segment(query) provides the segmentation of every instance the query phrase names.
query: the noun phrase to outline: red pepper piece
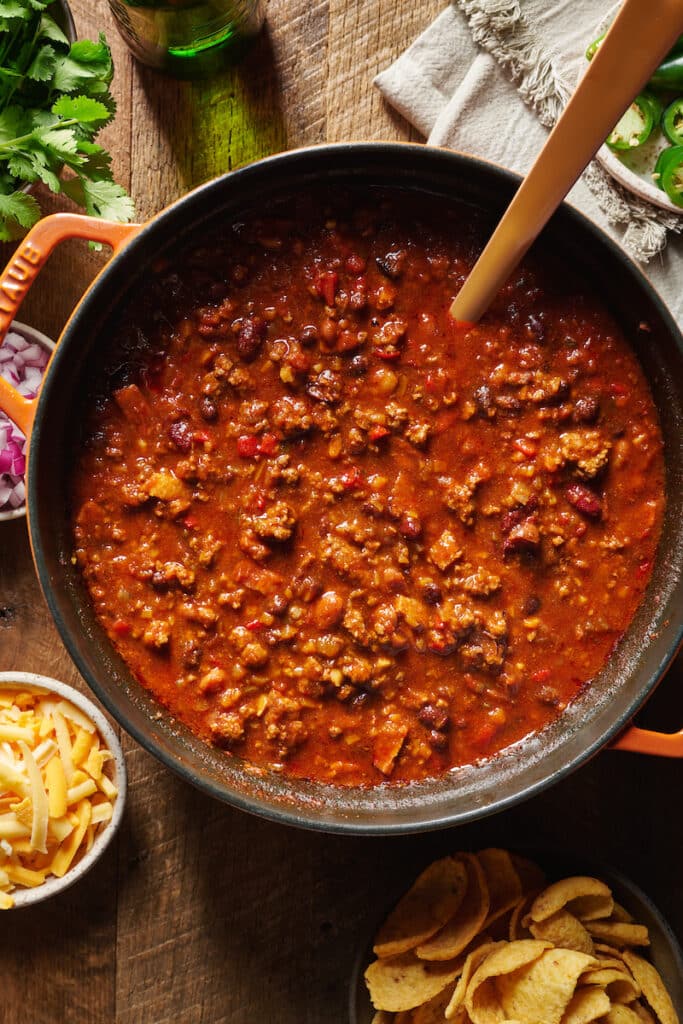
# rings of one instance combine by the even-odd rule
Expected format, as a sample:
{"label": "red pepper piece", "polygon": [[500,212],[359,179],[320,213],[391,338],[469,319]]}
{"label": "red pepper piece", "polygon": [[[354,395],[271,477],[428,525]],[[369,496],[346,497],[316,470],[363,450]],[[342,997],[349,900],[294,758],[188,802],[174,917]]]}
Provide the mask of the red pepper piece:
{"label": "red pepper piece", "polygon": [[198,523],[197,518],[191,515],[187,515],[183,520],[183,524],[187,529],[193,529],[197,527]]}
{"label": "red pepper piece", "polygon": [[259,440],[256,436],[250,435],[243,435],[237,438],[237,451],[239,456],[243,458],[254,458],[259,454],[260,448]]}
{"label": "red pepper piece", "polygon": [[333,271],[327,271],[318,275],[315,284],[316,289],[319,295],[324,298],[325,302],[328,306],[334,306],[336,291],[338,283],[338,274]]}
{"label": "red pepper piece", "polygon": [[530,678],[532,683],[537,684],[543,684],[549,681],[551,677],[551,673],[550,669],[544,668],[546,669],[540,669],[533,673]]}
{"label": "red pepper piece", "polygon": [[387,428],[379,425],[370,429],[368,436],[371,441],[376,441],[389,435],[391,431]]}
{"label": "red pepper piece", "polygon": [[263,626],[263,623],[259,619],[255,619],[245,624],[245,628],[253,632],[260,630]]}
{"label": "red pepper piece", "polygon": [[484,749],[489,746],[499,728],[493,722],[486,722],[477,731],[472,738],[472,745],[480,749]]}
{"label": "red pepper piece", "polygon": [[393,345],[389,345],[382,347],[377,347],[373,349],[373,354],[384,361],[394,361],[400,358],[400,350]]}
{"label": "red pepper piece", "polygon": [[124,637],[129,635],[131,631],[131,625],[123,619],[116,619],[112,626],[112,630],[117,636]]}

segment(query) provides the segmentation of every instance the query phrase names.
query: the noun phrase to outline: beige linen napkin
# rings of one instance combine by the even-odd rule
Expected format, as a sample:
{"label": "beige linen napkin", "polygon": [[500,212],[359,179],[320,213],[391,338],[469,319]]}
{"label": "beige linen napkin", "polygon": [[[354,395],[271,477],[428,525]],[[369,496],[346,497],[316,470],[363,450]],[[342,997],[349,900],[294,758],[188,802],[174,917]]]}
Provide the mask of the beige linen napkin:
{"label": "beige linen napkin", "polygon": [[[604,0],[454,0],[399,59],[375,79],[386,100],[403,114],[433,145],[443,145],[490,159],[522,174],[529,168],[585,65],[584,51],[612,5]],[[683,324],[683,215],[668,213],[635,198],[610,178],[594,161],[570,193],[568,199],[616,239],[640,264],[668,304],[679,324]]]}

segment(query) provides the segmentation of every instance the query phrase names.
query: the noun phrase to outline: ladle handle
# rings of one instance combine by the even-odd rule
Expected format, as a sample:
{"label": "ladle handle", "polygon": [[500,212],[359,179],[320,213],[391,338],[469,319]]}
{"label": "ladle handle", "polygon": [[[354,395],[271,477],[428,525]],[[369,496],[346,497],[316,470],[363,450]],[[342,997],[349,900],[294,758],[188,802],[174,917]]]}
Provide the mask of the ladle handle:
{"label": "ladle handle", "polygon": [[683,0],[626,0],[537,158],[450,309],[451,316],[460,321],[476,323],[505,282],[636,95],[683,31]]}
{"label": "ladle handle", "polygon": [[[104,243],[112,247],[115,252],[141,229],[139,224],[122,224],[80,214],[60,213],[46,217],[37,223],[19,244],[12,258],[0,275],[0,346],[25,297],[51,253],[58,244],[66,239],[76,237]],[[5,380],[0,376],[0,409],[8,415],[28,437],[35,412],[36,399],[26,399]]]}

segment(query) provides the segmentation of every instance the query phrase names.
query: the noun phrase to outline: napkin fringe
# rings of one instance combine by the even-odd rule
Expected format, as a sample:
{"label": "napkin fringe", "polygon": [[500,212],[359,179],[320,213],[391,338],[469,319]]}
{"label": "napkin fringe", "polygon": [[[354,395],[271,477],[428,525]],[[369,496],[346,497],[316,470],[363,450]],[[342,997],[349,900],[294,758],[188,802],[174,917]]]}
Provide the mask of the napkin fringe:
{"label": "napkin fringe", "polygon": [[[560,73],[553,56],[548,53],[525,18],[519,0],[454,0],[467,19],[474,41],[491,55],[510,76],[525,103],[535,112],[543,126],[552,129],[573,90]],[[683,218],[659,209],[634,197],[608,174],[600,164],[593,160],[582,177],[611,225],[626,226],[621,244],[632,257],[642,262],[648,262],[665,248],[667,241],[667,229],[679,233],[683,230]]]}

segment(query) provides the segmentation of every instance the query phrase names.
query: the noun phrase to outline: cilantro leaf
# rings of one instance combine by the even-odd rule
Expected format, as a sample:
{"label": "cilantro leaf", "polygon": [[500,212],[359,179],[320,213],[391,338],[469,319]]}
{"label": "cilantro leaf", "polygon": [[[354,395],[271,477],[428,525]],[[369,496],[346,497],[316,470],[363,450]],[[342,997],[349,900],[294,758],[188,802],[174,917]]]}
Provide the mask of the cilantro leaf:
{"label": "cilantro leaf", "polygon": [[[35,198],[21,191],[21,185],[42,181],[55,193],[65,192],[86,208],[90,214],[130,221],[134,206],[124,190],[112,180],[110,155],[93,141],[100,129],[110,122],[117,108],[109,88],[114,70],[107,40],[101,33],[97,41],[81,40],[70,45],[61,28],[46,11],[54,0],[0,0],[0,241],[17,238],[39,218],[39,208]],[[62,180],[62,171],[71,171],[75,176]]]}
{"label": "cilantro leaf", "polygon": [[56,53],[53,47],[46,43],[35,52],[25,73],[27,78],[39,82],[44,82],[48,81],[52,78],[56,65]]}
{"label": "cilantro leaf", "polygon": [[20,238],[25,232],[29,228],[40,219],[41,212],[37,201],[30,195],[24,192],[16,191],[9,195],[0,195],[0,241],[10,241]]}
{"label": "cilantro leaf", "polygon": [[106,180],[93,181],[81,177],[63,182],[63,191],[77,202],[85,206],[86,210],[89,214],[119,221],[127,222],[131,220],[135,214],[134,204],[123,188],[112,181]]}

